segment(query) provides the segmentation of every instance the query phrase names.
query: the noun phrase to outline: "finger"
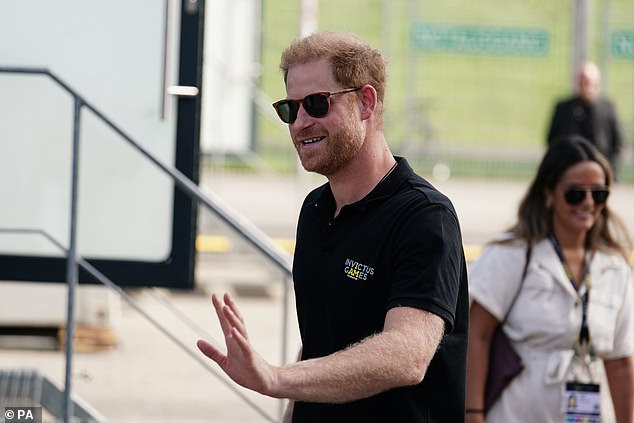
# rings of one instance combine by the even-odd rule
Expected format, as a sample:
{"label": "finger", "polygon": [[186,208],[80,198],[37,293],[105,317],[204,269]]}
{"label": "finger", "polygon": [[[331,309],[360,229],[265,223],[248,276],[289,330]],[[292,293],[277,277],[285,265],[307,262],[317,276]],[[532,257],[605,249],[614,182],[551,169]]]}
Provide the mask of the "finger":
{"label": "finger", "polygon": [[244,337],[248,338],[248,334],[246,328],[244,320],[239,310],[237,305],[229,293],[225,293],[224,300],[226,305],[225,310],[225,316],[232,326],[236,327]]}
{"label": "finger", "polygon": [[224,299],[225,303],[226,304],[230,307],[233,312],[244,325],[244,319],[241,314],[233,298],[229,293],[225,293]]}
{"label": "finger", "polygon": [[197,347],[203,354],[217,363],[220,364],[226,359],[226,356],[222,353],[215,347],[211,344],[204,340],[201,339],[197,341]]}
{"label": "finger", "polygon": [[234,342],[236,342],[238,346],[242,351],[245,355],[251,356],[252,354],[252,349],[250,344],[247,338],[240,333],[237,329],[238,328],[234,328],[232,332],[232,337]]}
{"label": "finger", "polygon": [[218,318],[222,330],[225,336],[229,335],[231,328],[231,326],[227,320],[223,311],[224,305],[216,295],[217,294],[212,294],[212,302]]}
{"label": "finger", "polygon": [[229,306],[225,306],[223,309],[224,314],[227,321],[231,326],[239,331],[244,337],[248,337],[247,333],[246,328],[243,321],[235,314],[234,310]]}

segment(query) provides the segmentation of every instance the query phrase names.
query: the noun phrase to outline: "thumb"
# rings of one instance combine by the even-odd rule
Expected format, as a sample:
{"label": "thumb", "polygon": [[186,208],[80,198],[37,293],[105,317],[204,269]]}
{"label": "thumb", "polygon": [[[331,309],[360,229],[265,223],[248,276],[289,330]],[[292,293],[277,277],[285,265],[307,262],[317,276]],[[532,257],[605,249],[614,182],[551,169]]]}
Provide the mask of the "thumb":
{"label": "thumb", "polygon": [[218,349],[208,342],[204,340],[199,339],[196,344],[199,350],[206,356],[214,361],[218,363],[225,359],[225,355],[221,353]]}

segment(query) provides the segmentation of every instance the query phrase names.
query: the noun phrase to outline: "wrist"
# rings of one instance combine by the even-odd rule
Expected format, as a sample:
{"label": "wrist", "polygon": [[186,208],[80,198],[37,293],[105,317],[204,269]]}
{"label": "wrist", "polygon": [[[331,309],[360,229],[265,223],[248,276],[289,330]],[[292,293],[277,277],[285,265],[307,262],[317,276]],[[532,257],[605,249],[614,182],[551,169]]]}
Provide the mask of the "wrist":
{"label": "wrist", "polygon": [[268,381],[266,384],[265,391],[259,393],[269,396],[273,398],[283,399],[288,397],[284,395],[283,380],[283,366],[271,366]]}
{"label": "wrist", "polygon": [[484,409],[482,408],[466,408],[465,413],[470,414],[484,414]]}

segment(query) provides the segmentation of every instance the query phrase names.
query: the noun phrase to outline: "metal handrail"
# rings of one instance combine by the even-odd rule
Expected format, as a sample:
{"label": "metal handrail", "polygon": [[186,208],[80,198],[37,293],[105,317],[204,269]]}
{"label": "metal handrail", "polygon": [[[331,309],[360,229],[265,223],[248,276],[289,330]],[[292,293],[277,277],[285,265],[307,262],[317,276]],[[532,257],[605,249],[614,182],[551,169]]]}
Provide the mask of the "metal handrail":
{"label": "metal handrail", "polygon": [[169,175],[186,194],[191,198],[199,201],[231,227],[241,234],[246,240],[273,263],[289,277],[293,276],[289,255],[279,247],[265,234],[239,217],[225,211],[221,202],[214,196],[203,193],[197,185],[177,169],[165,164],[150,151],[135,141],[102,113],[88,102],[65,82],[47,69],[43,68],[0,67],[0,73],[42,74],[47,75],[72,95],[74,99],[79,100],[81,107],[85,107],[91,111],[113,130],[165,173]]}
{"label": "metal handrail", "polygon": [[[276,420],[270,416],[259,406],[250,399],[234,385],[221,376],[219,372],[213,367],[209,365],[209,361],[203,359],[200,355],[196,354],[182,341],[175,336],[163,325],[142,308],[134,299],[105,275],[81,256],[77,255],[76,263],[97,280],[120,296],[128,305],[142,315],[145,319],[179,347],[193,359],[204,367],[215,376],[229,389],[244,401],[269,422],[275,422]],[[54,237],[46,231],[41,229],[16,229],[0,227],[0,233],[27,234],[38,235],[44,238],[57,249],[68,256],[68,250]],[[68,335],[66,344],[70,343]]]}
{"label": "metal handrail", "polygon": [[[74,316],[75,290],[77,283],[77,271],[78,263],[92,273],[90,264],[77,255],[76,246],[78,170],[79,162],[79,128],[81,108],[85,107],[89,110],[133,147],[170,177],[186,195],[202,204],[233,229],[257,250],[284,273],[283,283],[284,287],[283,309],[282,362],[286,362],[286,358],[289,282],[292,278],[292,270],[290,256],[273,242],[268,236],[240,216],[226,211],[217,197],[204,194],[197,185],[176,168],[166,165],[151,152],[138,143],[64,81],[46,68],[12,67],[0,67],[0,73],[40,75],[48,76],[73,97],[74,103],[71,196],[69,246],[67,251],[67,282],[68,290],[66,334],[66,340],[74,339]],[[66,360],[65,385],[63,411],[64,422],[68,423],[72,420],[71,378],[73,342],[66,342],[65,354]],[[101,276],[96,278],[112,289],[115,284],[106,284]],[[168,332],[167,336],[175,340]],[[114,289],[121,295],[122,291]]]}

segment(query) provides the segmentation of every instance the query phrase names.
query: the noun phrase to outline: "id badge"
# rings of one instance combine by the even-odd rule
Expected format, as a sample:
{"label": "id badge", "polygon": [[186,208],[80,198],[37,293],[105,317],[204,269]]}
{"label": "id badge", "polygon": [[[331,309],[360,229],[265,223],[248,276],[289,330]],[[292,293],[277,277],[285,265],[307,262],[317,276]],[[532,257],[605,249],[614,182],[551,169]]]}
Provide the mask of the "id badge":
{"label": "id badge", "polygon": [[563,400],[564,400],[563,408],[565,411],[565,423],[601,423],[600,408],[601,399],[600,394],[600,388],[598,384],[574,382],[568,381],[565,385]]}

